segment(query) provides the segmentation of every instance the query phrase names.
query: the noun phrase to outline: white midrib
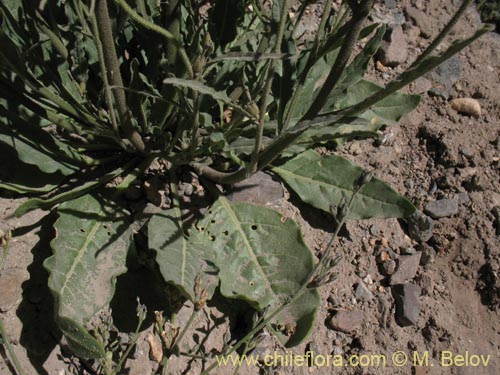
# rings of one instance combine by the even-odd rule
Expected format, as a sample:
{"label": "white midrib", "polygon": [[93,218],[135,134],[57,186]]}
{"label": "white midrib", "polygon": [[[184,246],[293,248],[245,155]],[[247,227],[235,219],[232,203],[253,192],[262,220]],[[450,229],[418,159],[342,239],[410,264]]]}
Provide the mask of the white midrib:
{"label": "white midrib", "polygon": [[77,266],[80,262],[87,249],[89,244],[93,238],[98,229],[99,229],[100,223],[96,222],[93,226],[88,234],[84,243],[79,250],[77,256],[74,260],[68,272],[66,273],[63,285],[62,285],[60,293],[61,297],[63,295],[69,281],[74,273]]}
{"label": "white midrib", "polygon": [[229,214],[232,220],[238,231],[242,237],[245,244],[249,251],[248,251],[252,260],[257,267],[261,274],[266,284],[267,288],[273,296],[273,299],[277,301],[278,297],[274,292],[270,283],[264,271],[260,265],[254,252],[252,247],[235,214],[228,203],[227,199],[223,197],[220,198],[222,204]]}

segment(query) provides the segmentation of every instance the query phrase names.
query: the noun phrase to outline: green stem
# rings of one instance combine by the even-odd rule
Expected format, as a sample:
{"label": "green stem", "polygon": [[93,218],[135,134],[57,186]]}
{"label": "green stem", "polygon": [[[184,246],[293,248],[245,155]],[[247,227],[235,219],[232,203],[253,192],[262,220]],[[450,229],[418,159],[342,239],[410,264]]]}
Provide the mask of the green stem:
{"label": "green stem", "polygon": [[329,95],[338,82],[345,68],[357,41],[364,22],[368,16],[374,0],[362,0],[359,5],[353,8],[353,14],[348,31],[337,58],[329,73],[325,82],[321,88],[315,99],[306,113],[303,117],[303,119],[310,119],[315,117],[322,109],[326,103]]}
{"label": "green stem", "polygon": [[97,22],[95,14],[95,10],[94,6],[91,6],[92,11],[90,15],[91,25],[91,30],[94,37],[93,39],[97,49],[98,54],[99,66],[103,82],[106,103],[110,116],[112,127],[115,133],[115,134],[119,135],[118,126],[114,107],[113,102],[112,92],[109,83],[105,62],[103,47],[99,33]]}
{"label": "green stem", "polygon": [[474,35],[467,39],[453,43],[445,52],[438,56],[431,56],[421,62],[418,66],[411,68],[404,72],[395,80],[386,85],[386,87],[379,90],[361,102],[344,110],[337,112],[337,114],[345,116],[353,116],[363,112],[370,107],[380,101],[399,90],[410,83],[414,81],[421,76],[432,70],[443,62],[459,52],[485,33],[493,30],[492,25],[486,25],[481,29],[476,31]]}
{"label": "green stem", "polygon": [[[108,9],[107,0],[97,0],[96,9],[96,17],[99,34],[103,48],[105,65],[108,70],[108,75],[109,81],[113,86],[122,87],[124,86],[120,70],[120,67],[116,52],[114,39],[111,26],[111,22]],[[118,88],[113,91],[116,104],[121,125],[123,129],[125,137],[129,140],[136,150],[142,153],[145,151],[145,146],[141,136],[133,127],[130,113],[127,106],[125,90]]]}
{"label": "green stem", "polygon": [[[248,173],[250,174],[255,173],[258,162],[258,157],[262,148],[262,144],[265,116],[267,111],[268,99],[272,88],[272,84],[275,71],[276,60],[272,59],[269,63],[267,71],[267,78],[260,104],[259,113],[259,119],[256,132],[254,150],[248,168]],[[287,17],[288,19],[288,12],[290,5],[290,0],[284,0],[281,15],[276,42],[274,49],[274,53],[280,53]]]}
{"label": "green stem", "polygon": [[116,367],[113,372],[114,375],[119,375],[122,367],[129,355],[132,349],[138,341],[140,329],[144,320],[140,317],[139,316],[139,321],[135,331],[134,336],[132,340],[129,344],[125,352],[121,357]]}
{"label": "green stem", "polygon": [[314,50],[316,51],[325,35],[325,29],[328,19],[329,19],[332,5],[332,0],[327,0],[324,6],[323,13],[319,27],[318,32],[316,36],[314,46]]}
{"label": "green stem", "polygon": [[8,354],[9,352],[10,359],[17,373],[17,375],[25,375],[25,374],[17,357],[11,345],[3,324],[3,320],[1,318],[0,321],[0,334],[2,338],[3,344],[7,350]]}
{"label": "green stem", "polygon": [[132,19],[144,27],[159,34],[163,36],[174,45],[177,49],[181,59],[187,70],[190,79],[194,77],[192,65],[190,60],[186,53],[184,48],[174,35],[167,30],[158,25],[151,22],[147,20],[142,17],[132,8],[128,4],[125,0],[114,0],[116,4],[120,6]]}
{"label": "green stem", "polygon": [[193,308],[193,310],[190,317],[188,321],[185,325],[183,329],[175,341],[174,348],[177,347],[180,351],[180,345],[182,341],[182,340],[194,321],[200,310],[197,310]]}
{"label": "green stem", "polygon": [[410,68],[414,67],[420,64],[424,59],[428,57],[449,33],[458,21],[462,15],[469,6],[473,0],[464,0],[458,10],[435,39],[432,42],[421,55],[419,55],[415,62],[411,66]]}
{"label": "green stem", "polygon": [[[10,246],[9,245],[10,240],[5,240],[5,245],[3,246],[0,242],[0,247],[3,247],[1,262],[0,260],[0,275],[2,274],[3,268],[6,261],[7,257],[9,253]],[[3,238],[6,238],[0,236],[0,240],[1,242]]]}
{"label": "green stem", "polygon": [[200,108],[202,100],[202,96],[197,92],[193,91],[194,108],[191,127],[191,142],[190,149],[191,153],[194,153],[198,145],[198,136],[199,124]]}

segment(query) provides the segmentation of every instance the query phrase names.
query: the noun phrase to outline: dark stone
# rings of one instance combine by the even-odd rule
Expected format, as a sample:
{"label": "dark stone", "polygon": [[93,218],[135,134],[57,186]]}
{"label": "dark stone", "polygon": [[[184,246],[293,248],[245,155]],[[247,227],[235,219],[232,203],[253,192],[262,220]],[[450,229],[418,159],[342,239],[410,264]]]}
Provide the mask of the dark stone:
{"label": "dark stone", "polygon": [[408,227],[408,233],[411,238],[416,241],[421,242],[426,242],[432,237],[433,233],[433,227],[434,223],[432,219],[420,211],[416,211],[416,212],[407,218],[406,220]]}
{"label": "dark stone", "polygon": [[452,216],[458,213],[458,200],[454,198],[445,198],[437,201],[429,202],[425,207],[424,212],[430,216],[434,219],[438,219],[439,218]]}
{"label": "dark stone", "polygon": [[396,322],[401,326],[417,325],[421,308],[421,304],[419,299],[421,290],[417,285],[411,284],[400,284],[392,287],[392,292],[396,305]]}

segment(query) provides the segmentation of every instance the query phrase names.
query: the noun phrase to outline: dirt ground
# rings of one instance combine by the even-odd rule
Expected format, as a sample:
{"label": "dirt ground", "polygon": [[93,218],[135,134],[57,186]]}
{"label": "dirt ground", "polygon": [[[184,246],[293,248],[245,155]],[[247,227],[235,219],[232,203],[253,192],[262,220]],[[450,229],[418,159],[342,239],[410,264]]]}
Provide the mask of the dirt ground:
{"label": "dirt ground", "polygon": [[[490,32],[460,54],[438,72],[414,83],[406,91],[423,95],[420,106],[394,126],[388,128],[378,140],[358,140],[340,147],[336,152],[364,167],[393,186],[426,213],[432,212],[432,202],[446,199],[447,206],[434,219],[426,218],[434,227],[414,230],[411,223],[392,219],[349,222],[338,241],[336,252],[342,256],[336,281],[320,290],[323,302],[313,333],[307,342],[290,350],[296,355],[305,355],[309,350],[318,355],[341,355],[344,359],[343,367],[311,366],[242,367],[241,374],[439,374],[500,374],[500,75],[500,34]],[[38,211],[4,224],[16,229],[0,284],[0,316],[26,374],[92,374],[91,365],[69,355],[52,318],[53,300],[47,287],[48,275],[41,264],[50,254],[51,225],[55,217]],[[458,5],[458,1],[424,0],[386,0],[376,5],[374,19],[402,26],[404,38],[396,47],[407,52],[406,60],[393,68],[373,63],[368,78],[383,83],[401,72],[423,49]],[[150,318],[123,373],[134,375],[152,375],[159,365],[150,359],[147,338],[152,329],[151,316],[153,311],[162,309],[163,304],[154,297],[155,276],[139,268],[118,281],[117,294],[112,304],[116,326],[122,332],[133,332],[135,317],[135,296],[139,295],[150,312]],[[285,198],[266,204],[300,223],[307,244],[316,252],[324,248],[332,228],[327,215],[304,206],[294,195],[287,192]],[[233,312],[230,319],[223,317],[229,303],[215,302],[198,320],[186,343],[191,346],[197,344],[207,352],[220,350],[226,330],[238,320]],[[481,104],[481,115],[476,117],[456,112],[449,103],[452,98],[474,98]],[[472,7],[450,37],[461,38],[471,34],[480,22],[477,12]],[[173,358],[170,374],[199,374],[202,367],[200,361],[187,362]],[[261,355],[277,353],[285,356],[287,352],[267,335],[253,352]],[[347,358],[372,359],[377,355],[387,358],[386,366],[369,363],[365,366],[352,367],[347,363]],[[442,366],[443,351],[470,358],[464,365]],[[0,217],[10,214],[18,202],[5,196],[0,199]],[[2,352],[0,358],[0,375],[14,373],[5,360],[6,353]],[[403,351],[410,360],[400,367],[396,367],[394,354]],[[415,351],[421,359],[428,352],[428,366],[418,367],[413,361]],[[402,301],[397,285],[415,285]],[[487,366],[474,366],[473,355],[490,358]],[[216,369],[215,374],[233,374],[234,366],[224,366]],[[188,320],[189,306],[183,306],[178,315],[180,322]],[[409,322],[401,316],[417,316]],[[309,11],[312,18],[318,8]],[[330,152],[321,147],[318,152]]]}

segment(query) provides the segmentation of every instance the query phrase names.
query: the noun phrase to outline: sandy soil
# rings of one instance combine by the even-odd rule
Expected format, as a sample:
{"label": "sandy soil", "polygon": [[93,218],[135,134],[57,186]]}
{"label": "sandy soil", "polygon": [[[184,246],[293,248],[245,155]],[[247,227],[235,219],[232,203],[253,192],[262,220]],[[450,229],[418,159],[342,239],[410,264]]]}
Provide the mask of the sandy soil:
{"label": "sandy soil", "polygon": [[[379,140],[360,140],[341,146],[336,152],[373,171],[379,177],[388,182],[424,211],[429,202],[446,198],[456,199],[459,204],[451,215],[433,220],[432,236],[423,242],[418,241],[405,222],[394,220],[373,220],[349,223],[339,239],[336,252],[343,256],[338,268],[338,279],[321,290],[323,304],[313,333],[306,343],[291,350],[297,356],[313,350],[318,355],[341,355],[345,358],[354,355],[384,355],[387,359],[387,367],[379,366],[332,368],[318,366],[259,368],[243,366],[241,374],[453,374],[498,374],[500,370],[500,231],[499,227],[500,197],[500,34],[489,33],[463,52],[438,75],[430,75],[410,86],[408,92],[423,93],[422,104],[398,124],[386,130]],[[67,352],[52,317],[53,300],[47,287],[47,273],[41,264],[50,254],[49,242],[53,235],[51,227],[54,217],[43,212],[35,212],[22,218],[3,224],[16,228],[11,250],[2,278],[1,317],[18,356],[27,374],[92,374],[92,364],[80,361]],[[414,59],[459,3],[435,0],[386,1],[376,7],[375,17],[386,21],[403,23],[404,37],[401,47],[407,50],[407,61],[393,68],[372,64],[369,75],[374,81],[385,82],[402,70]],[[115,324],[122,333],[134,330],[136,294],[148,306],[150,316],[124,372],[133,375],[153,374],[159,365],[149,358],[147,336],[152,329],[152,311],[165,308],[158,296],[165,293],[153,275],[139,266],[120,279],[112,305]],[[229,302],[215,301],[199,319],[185,344],[200,344],[206,353],[220,350],[224,334],[231,329],[235,336],[244,313],[229,312]],[[307,244],[318,253],[324,247],[332,227],[327,216],[304,206],[288,192],[283,199],[269,205],[301,224]],[[395,288],[390,285],[391,261],[396,265],[416,255],[421,257],[417,271],[407,271],[405,283],[418,286],[419,292],[409,308],[420,308],[416,322],[404,327],[397,318]],[[489,366],[441,366],[442,351],[450,351],[455,355],[490,355]],[[474,97],[481,104],[482,113],[478,118],[456,112],[448,103],[452,98]],[[400,368],[395,366],[391,358],[399,350],[410,355],[428,352],[429,367],[414,367],[411,360]],[[455,38],[467,36],[479,25],[479,17],[473,8],[450,36]],[[202,364],[198,361],[187,362],[173,358],[170,374],[199,374]],[[261,354],[277,352],[285,355],[285,349],[266,336],[254,352]],[[347,312],[346,333],[333,328],[331,318],[341,312]],[[0,217],[9,214],[18,202],[5,196],[0,201]],[[14,373],[5,360],[7,353],[1,352],[0,374]],[[425,18],[413,20],[405,10],[407,6],[423,12]],[[181,322],[188,320],[189,308],[186,304],[178,313]],[[233,374],[233,367],[220,367],[216,374]],[[357,289],[362,282],[370,292],[360,293]],[[309,12],[312,18],[318,9],[312,8]]]}

